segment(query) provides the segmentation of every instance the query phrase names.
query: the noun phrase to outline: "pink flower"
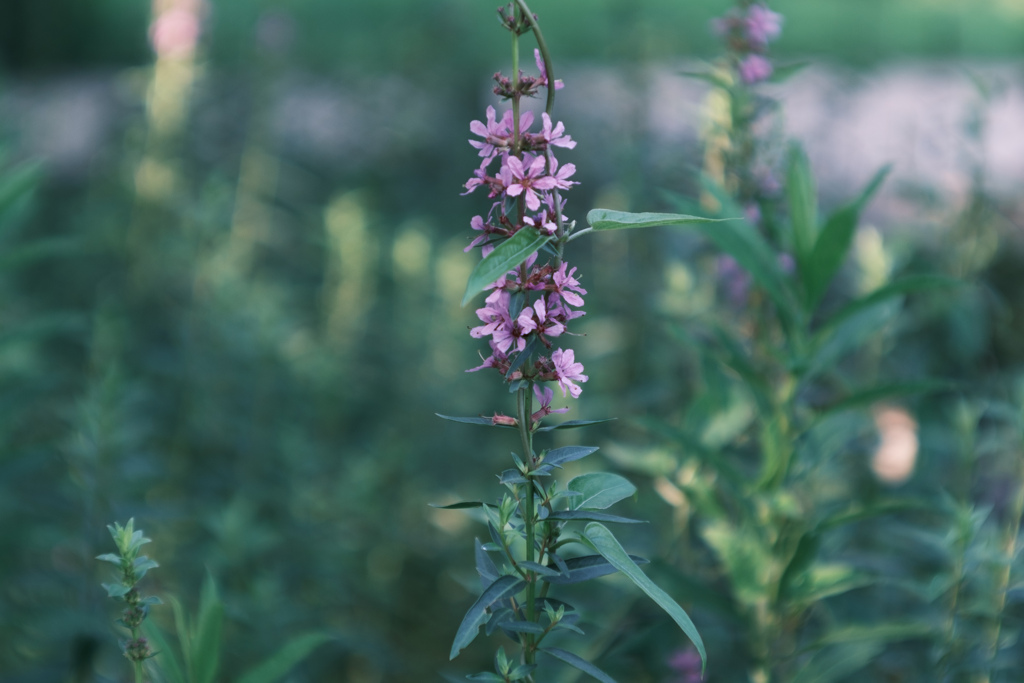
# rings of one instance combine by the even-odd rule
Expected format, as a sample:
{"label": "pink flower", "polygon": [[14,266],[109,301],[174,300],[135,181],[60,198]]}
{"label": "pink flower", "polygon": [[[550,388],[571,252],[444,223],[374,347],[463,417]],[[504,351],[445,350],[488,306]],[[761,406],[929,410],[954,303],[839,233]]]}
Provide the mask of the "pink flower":
{"label": "pink flower", "polygon": [[[539,49],[535,49],[534,52],[536,64],[540,73],[540,77],[538,80],[538,84],[548,86],[548,80],[547,73],[543,59]],[[554,88],[556,91],[564,88],[564,83],[559,79],[555,79]]]}
{"label": "pink flower", "polygon": [[[480,338],[495,335],[496,331],[504,327],[510,327],[509,310],[510,294],[503,289],[495,289],[485,300],[485,306],[476,310],[477,317],[486,324],[470,329],[470,335],[474,338]],[[508,350],[506,345],[503,351]]]}
{"label": "pink flower", "polygon": [[[556,179],[548,176],[544,175],[545,160],[541,155],[529,160],[529,155],[524,155],[523,162],[514,156],[509,156],[499,175],[506,187],[505,191],[508,196],[515,197],[524,193],[527,208],[532,211],[537,211],[541,204],[541,199],[535,190],[550,190],[556,186]],[[528,167],[523,164],[525,160],[530,162]]]}
{"label": "pink flower", "polygon": [[489,345],[493,353],[485,359],[481,365],[467,370],[464,372],[475,372],[487,368],[496,368],[504,372],[507,361],[507,355],[498,349],[496,345],[493,341],[489,341]]}
{"label": "pink flower", "polygon": [[740,76],[744,83],[751,85],[767,80],[773,74],[773,68],[771,62],[763,56],[758,54],[749,54],[740,62],[739,69]]}
{"label": "pink flower", "polygon": [[579,281],[572,277],[576,271],[575,266],[567,272],[567,263],[563,262],[557,271],[553,273],[552,277],[555,289],[554,290],[566,303],[578,307],[584,306],[584,301],[580,295],[587,295],[586,290],[581,287]]}
{"label": "pink flower", "polygon": [[550,177],[554,179],[554,186],[560,189],[566,190],[571,189],[571,186],[578,183],[568,180],[575,172],[576,168],[574,164],[569,163],[559,167],[557,160],[553,154],[549,154],[550,160],[550,166],[549,171]]}
{"label": "pink flower", "polygon": [[749,7],[744,22],[746,37],[751,46],[762,50],[767,47],[768,43],[778,37],[781,33],[783,17],[762,4],[754,4]]}
{"label": "pink flower", "polygon": [[563,351],[560,347],[552,355],[551,359],[554,365],[558,385],[562,388],[564,397],[567,391],[574,398],[578,398],[583,390],[574,381],[584,382],[588,381],[588,376],[581,374],[584,369],[583,364],[575,362],[574,351],[570,349]]}
{"label": "pink flower", "polygon": [[556,337],[562,334],[565,329],[564,325],[554,319],[549,315],[543,298],[539,298],[532,307],[527,307],[522,310],[517,320],[519,326],[524,334],[535,332],[540,335]]}
{"label": "pink flower", "polygon": [[553,390],[547,387],[542,388],[537,384],[533,384],[533,391],[540,408],[531,415],[531,422],[535,424],[548,415],[555,413],[566,413],[570,410],[568,407],[557,409],[553,409],[550,407],[554,394]]}
{"label": "pink flower", "polygon": [[485,158],[485,163],[490,162],[498,152],[508,150],[511,144],[511,133],[504,124],[504,116],[502,122],[496,121],[496,113],[493,106],[488,106],[486,112],[486,124],[475,120],[471,122],[470,127],[471,132],[483,138],[483,142],[472,140],[468,141],[470,145],[480,150],[479,156]]}
{"label": "pink flower", "polygon": [[542,114],[542,127],[541,132],[536,135],[548,145],[571,149],[575,148],[576,142],[572,140],[570,136],[564,134],[564,123],[558,122],[552,130],[552,120],[546,112]]}

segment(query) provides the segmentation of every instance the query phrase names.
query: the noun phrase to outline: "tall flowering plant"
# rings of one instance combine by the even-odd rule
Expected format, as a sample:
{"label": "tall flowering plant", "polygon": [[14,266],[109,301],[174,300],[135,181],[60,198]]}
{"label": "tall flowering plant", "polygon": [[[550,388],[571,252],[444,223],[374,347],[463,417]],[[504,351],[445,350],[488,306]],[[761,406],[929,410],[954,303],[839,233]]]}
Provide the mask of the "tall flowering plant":
{"label": "tall flowering plant", "polygon": [[[496,413],[489,417],[443,417],[452,421],[511,429],[518,434],[519,453],[512,453],[513,466],[498,476],[506,491],[498,503],[464,502],[444,507],[482,510],[490,542],[477,544],[475,556],[482,592],[459,625],[450,653],[453,659],[476,638],[483,625],[489,635],[499,630],[512,640],[519,654],[511,657],[499,647],[493,671],[471,674],[469,679],[489,681],[538,681],[539,654],[563,662],[607,683],[613,679],[587,660],[554,644],[567,632],[580,633],[576,608],[551,596],[551,590],[621,571],[674,618],[705,661],[704,645],[687,613],[638,568],[647,560],[628,554],[605,524],[632,524],[638,521],[605,511],[637,491],[627,479],[607,472],[592,472],[570,479],[564,487],[550,480],[557,469],[597,452],[596,446],[535,447],[534,438],[555,430],[576,428],[602,421],[575,420],[545,425],[550,414],[568,412],[568,407],[552,408],[556,394],[578,399],[589,376],[567,342],[575,321],[584,314],[582,275],[564,259],[565,245],[593,229],[578,230],[565,214],[564,194],[574,186],[575,166],[556,157],[577,144],[551,116],[556,91],[564,85],[553,77],[551,58],[536,19],[522,0],[499,9],[500,24],[511,33],[512,76],[496,74],[494,91],[509,107],[502,112],[488,106],[484,119],[469,124],[481,162],[465,185],[465,195],[485,191],[492,202],[486,213],[473,217],[469,225],[477,233],[465,251],[480,249],[482,258],[469,278],[463,306],[481,292],[489,292],[476,314],[480,324],[470,330],[471,337],[487,340],[488,352],[480,365],[467,371],[496,371],[515,398],[515,414]],[[538,75],[525,75],[520,69],[520,37],[532,32],[539,46],[534,52]],[[522,99],[536,96],[544,90],[547,109],[538,117],[522,108]]]}

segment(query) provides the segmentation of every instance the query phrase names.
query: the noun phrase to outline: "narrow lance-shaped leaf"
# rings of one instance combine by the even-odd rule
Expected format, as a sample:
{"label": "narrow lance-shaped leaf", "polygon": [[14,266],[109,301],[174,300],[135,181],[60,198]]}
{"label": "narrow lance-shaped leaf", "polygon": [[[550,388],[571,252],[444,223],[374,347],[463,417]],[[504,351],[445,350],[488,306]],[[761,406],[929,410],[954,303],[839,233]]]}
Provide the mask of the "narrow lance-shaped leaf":
{"label": "narrow lance-shaped leaf", "polygon": [[458,630],[450,652],[450,659],[454,659],[457,655],[475,639],[480,627],[487,619],[487,610],[492,604],[511,597],[525,588],[526,583],[514,576],[505,575],[501,577],[491,584],[468,610],[461,623]]}
{"label": "narrow lance-shaped leaf", "polygon": [[798,264],[804,269],[815,244],[817,233],[817,199],[815,183],[806,155],[799,145],[794,144],[791,149],[787,172],[786,191],[790,216],[793,228],[793,240]]}
{"label": "narrow lance-shaped leaf", "polygon": [[498,246],[485,258],[477,264],[470,276],[462,303],[464,307],[474,296],[507,272],[517,267],[550,240],[551,236],[540,234],[535,228],[525,227]]}
{"label": "narrow lance-shaped leaf", "polygon": [[565,463],[579,460],[597,451],[599,447],[569,446],[551,450],[546,453],[543,460],[544,464],[559,466]]}
{"label": "narrow lance-shaped leaf", "polygon": [[[608,560],[599,555],[590,555],[581,557],[564,560],[565,570],[559,576],[542,577],[545,582],[556,584],[572,584],[612,574],[618,571]],[[629,555],[630,559],[637,564],[645,564],[649,561],[637,556]]]}
{"label": "narrow lance-shaped leaf", "polygon": [[834,213],[826,222],[817,238],[805,271],[802,271],[809,307],[815,307],[824,294],[847,254],[858,224],[861,211],[880,186],[891,169],[887,166],[876,174],[858,199]]}
{"label": "narrow lance-shaped leaf", "polygon": [[152,619],[147,619],[142,626],[147,637],[154,646],[156,662],[162,672],[168,680],[168,683],[188,683],[185,676],[181,663],[171,647],[169,642],[164,634]]}
{"label": "narrow lance-shaped leaf", "polygon": [[515,428],[509,425],[495,424],[491,417],[467,417],[451,416],[435,413],[439,417],[445,420],[459,423],[480,425],[485,426],[491,426],[503,428]]}
{"label": "narrow lance-shaped leaf", "polygon": [[680,627],[693,643],[702,658],[702,670],[706,665],[706,651],[702,640],[694,624],[683,608],[676,603],[674,599],[647,577],[625,551],[611,532],[601,524],[595,522],[587,525],[581,540],[605,558],[659,605]]}
{"label": "narrow lance-shaped leaf", "polygon": [[216,679],[220,661],[221,633],[224,614],[224,607],[219,598],[212,576],[208,573],[204,581],[201,591],[200,604],[195,635],[192,642],[192,655],[190,663],[191,679],[194,683],[212,683]]}
{"label": "narrow lance-shaped leaf", "polygon": [[315,649],[333,638],[329,633],[308,633],[293,638],[285,643],[282,647],[269,657],[244,674],[238,679],[237,683],[276,683],[284,678],[292,668],[308,657]]}
{"label": "narrow lance-shaped leaf", "polygon": [[639,520],[620,516],[587,509],[589,510],[572,510],[551,512],[547,519],[562,521],[590,521],[616,523],[638,524],[647,523],[643,520]]}
{"label": "narrow lance-shaped leaf", "polygon": [[682,214],[645,212],[641,213],[634,213],[602,209],[592,209],[587,216],[587,221],[595,231],[641,228],[669,225],[681,225],[703,223],[717,223],[735,219],[715,219]]}
{"label": "narrow lance-shaped leaf", "polygon": [[559,648],[540,648],[540,650],[564,662],[585,673],[603,683],[617,683],[614,679],[594,665],[575,654]]}
{"label": "narrow lance-shaped leaf", "polygon": [[618,418],[604,418],[606,419],[586,420],[570,420],[558,424],[541,427],[536,430],[538,432],[548,432],[558,430],[572,429],[613,421]]}

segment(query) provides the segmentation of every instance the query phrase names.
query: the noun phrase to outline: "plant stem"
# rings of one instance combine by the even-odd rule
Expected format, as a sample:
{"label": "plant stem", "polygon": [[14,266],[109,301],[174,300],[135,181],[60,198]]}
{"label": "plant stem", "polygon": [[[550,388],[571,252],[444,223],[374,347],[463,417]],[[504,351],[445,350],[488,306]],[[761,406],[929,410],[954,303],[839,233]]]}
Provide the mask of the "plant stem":
{"label": "plant stem", "polygon": [[[528,468],[525,501],[525,508],[523,512],[524,528],[526,539],[526,560],[532,563],[535,559],[535,506],[534,483],[531,475],[536,463],[532,448],[532,434],[529,423],[532,412],[532,397],[530,393],[532,387],[531,383],[526,386],[521,386],[517,392],[517,414],[522,447],[524,452],[523,459]],[[529,622],[536,621],[535,599],[536,595],[536,574],[528,569],[527,578],[526,617]],[[535,662],[535,653],[534,649],[535,639],[533,634],[525,634],[523,659],[527,665]]]}
{"label": "plant stem", "polygon": [[526,5],[525,0],[516,0],[517,4],[523,13],[530,26],[538,45],[544,63],[547,76],[547,97],[545,109],[550,116],[553,106],[555,97],[554,78],[550,56],[546,43],[538,24],[528,6]]}

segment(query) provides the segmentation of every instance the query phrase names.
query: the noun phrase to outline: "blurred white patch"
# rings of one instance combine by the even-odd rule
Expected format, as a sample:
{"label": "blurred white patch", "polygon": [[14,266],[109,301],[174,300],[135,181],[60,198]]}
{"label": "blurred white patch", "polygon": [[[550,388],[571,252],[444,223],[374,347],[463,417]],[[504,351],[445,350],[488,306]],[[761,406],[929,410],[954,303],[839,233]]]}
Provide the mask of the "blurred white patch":
{"label": "blurred white patch", "polygon": [[915,467],[919,445],[916,422],[906,410],[900,407],[888,406],[879,406],[874,413],[874,420],[879,433],[880,440],[871,462],[871,468],[877,478],[886,484],[897,485],[904,483],[912,474]]}

